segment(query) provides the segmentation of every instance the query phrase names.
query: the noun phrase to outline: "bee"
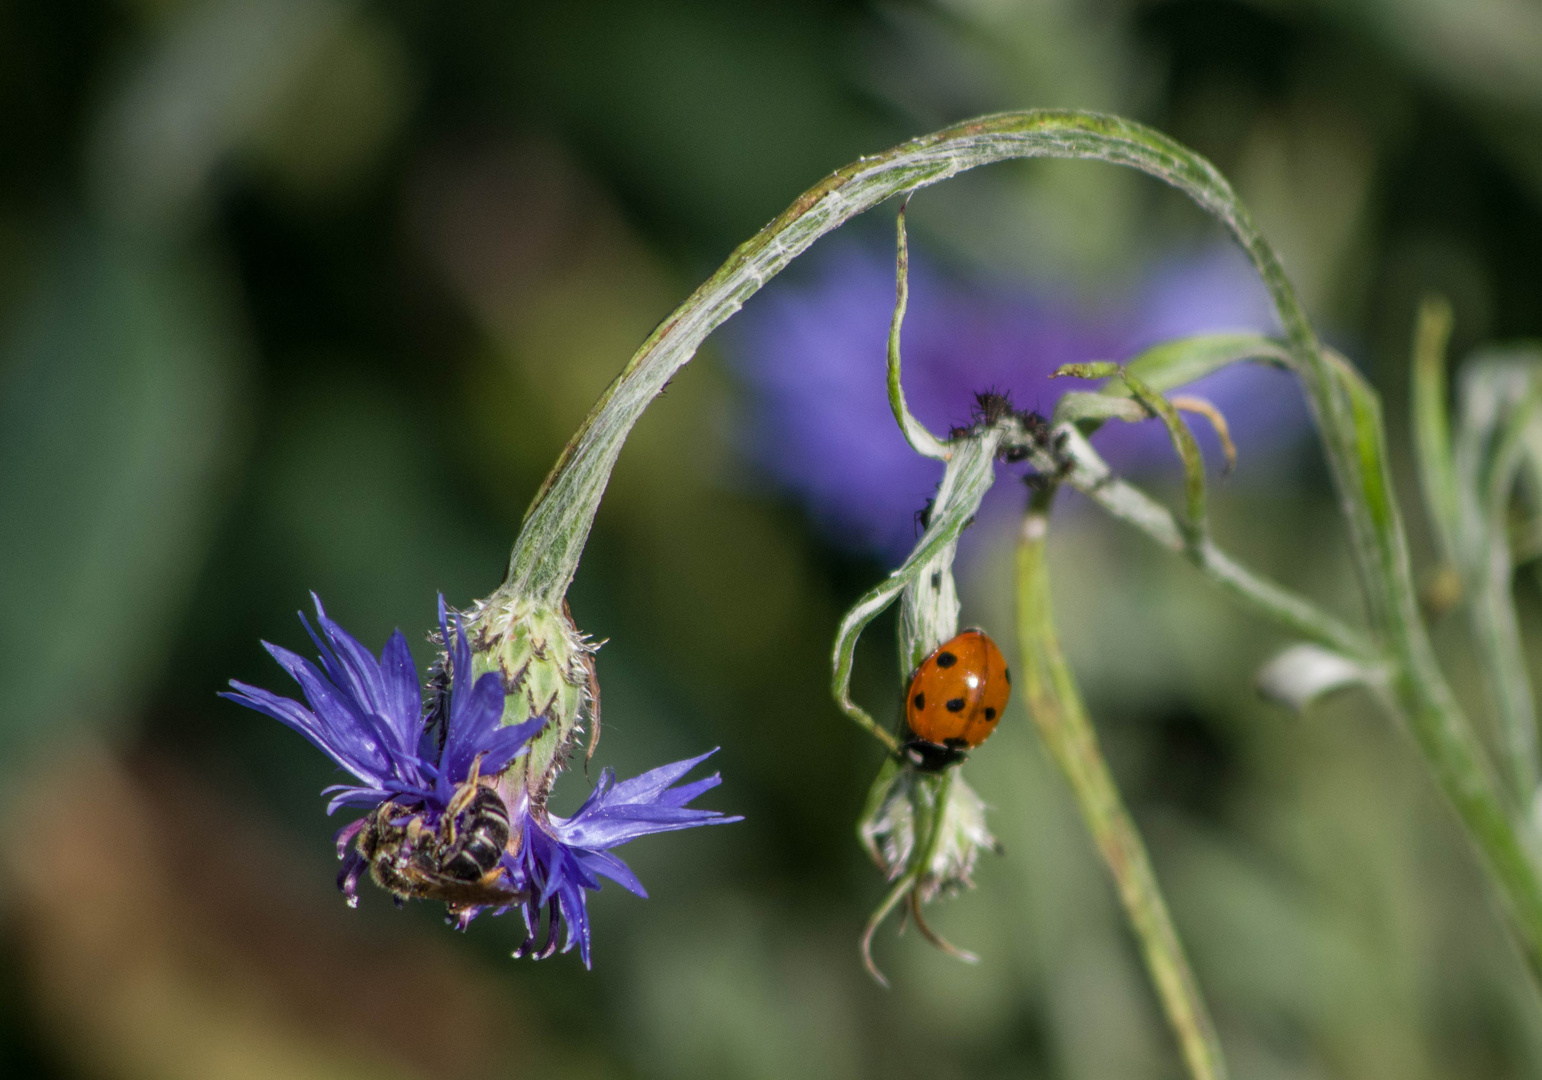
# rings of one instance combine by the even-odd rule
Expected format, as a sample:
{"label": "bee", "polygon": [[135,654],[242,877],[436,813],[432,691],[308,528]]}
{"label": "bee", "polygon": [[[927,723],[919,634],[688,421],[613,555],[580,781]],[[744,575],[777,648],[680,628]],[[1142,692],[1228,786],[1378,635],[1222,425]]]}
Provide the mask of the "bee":
{"label": "bee", "polygon": [[501,860],[513,834],[507,806],[494,789],[480,780],[475,766],[469,778],[455,792],[435,829],[426,824],[422,807],[387,801],[375,810],[356,839],[357,850],[369,865],[371,877],[380,886],[401,899],[425,899],[445,901],[454,913],[478,906],[508,904],[523,899],[523,894],[501,884]]}

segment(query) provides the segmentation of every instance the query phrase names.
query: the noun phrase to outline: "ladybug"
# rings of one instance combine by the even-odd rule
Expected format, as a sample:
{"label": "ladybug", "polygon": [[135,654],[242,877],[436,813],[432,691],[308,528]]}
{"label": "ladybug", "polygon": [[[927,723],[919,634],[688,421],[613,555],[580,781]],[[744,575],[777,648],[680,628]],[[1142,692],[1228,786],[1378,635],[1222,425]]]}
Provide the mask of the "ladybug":
{"label": "ladybug", "polygon": [[995,729],[1008,702],[1011,690],[1010,673],[998,645],[980,629],[967,630],[941,645],[922,661],[910,680],[905,703],[905,717],[913,737],[901,750],[909,762],[926,771],[936,771],[963,759],[966,750],[980,746]]}

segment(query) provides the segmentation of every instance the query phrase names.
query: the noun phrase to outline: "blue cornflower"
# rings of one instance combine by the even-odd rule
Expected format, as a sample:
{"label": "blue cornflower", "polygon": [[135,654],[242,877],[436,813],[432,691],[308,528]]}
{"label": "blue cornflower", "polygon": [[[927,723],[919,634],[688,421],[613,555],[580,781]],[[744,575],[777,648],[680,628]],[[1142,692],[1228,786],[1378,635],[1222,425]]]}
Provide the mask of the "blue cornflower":
{"label": "blue cornflower", "polygon": [[[368,862],[377,881],[399,895],[441,898],[464,908],[466,897],[448,895],[443,877],[456,881],[463,838],[475,832],[475,821],[465,820],[483,776],[494,777],[522,754],[547,721],[542,716],[513,727],[499,727],[505,697],[500,677],[492,672],[471,681],[471,651],[458,620],[452,637],[442,597],[440,603],[441,632],[451,654],[448,702],[435,700],[434,713],[444,713],[442,747],[432,737],[437,725],[424,723],[419,676],[404,635],[397,629],[378,658],[327,616],[319,599],[313,595],[320,632],[300,616],[319,653],[320,668],[287,649],[264,642],[264,646],[300,685],[310,707],[236,680],[225,697],[270,716],[300,732],[359,782],[329,787],[329,814],[344,806],[367,806],[370,812],[338,832],[339,854],[345,865],[338,881],[351,905],[356,903],[356,882]],[[466,890],[472,896],[514,896],[518,891],[497,879],[481,882],[482,892]],[[400,863],[389,873],[387,858]]]}
{"label": "blue cornflower", "polygon": [[[562,952],[578,944],[586,966],[590,960],[586,894],[604,876],[645,897],[635,874],[609,850],[641,835],[739,820],[684,805],[721,781],[717,775],[677,787],[672,785],[708,755],[659,768],[617,785],[607,768],[591,796],[571,819],[544,810],[555,769],[547,770],[536,785],[511,766],[551,724],[548,714],[502,727],[507,692],[502,675],[492,671],[472,679],[472,651],[458,613],[452,621],[441,597],[440,626],[449,678],[434,679],[426,718],[418,674],[403,633],[395,631],[378,659],[331,619],[313,594],[320,632],[300,616],[319,653],[319,666],[288,650],[265,642],[264,646],[300,685],[308,706],[233,679],[226,697],[297,729],[357,781],[327,788],[329,814],[344,806],[366,807],[367,812],[337,833],[338,856],[344,863],[337,882],[351,906],[357,904],[357,882],[364,872],[397,898],[443,899],[461,929],[485,909],[499,915],[518,906],[527,924],[527,940],[515,954],[551,955],[565,925]],[[532,947],[543,907],[548,911],[548,941],[538,952]]]}

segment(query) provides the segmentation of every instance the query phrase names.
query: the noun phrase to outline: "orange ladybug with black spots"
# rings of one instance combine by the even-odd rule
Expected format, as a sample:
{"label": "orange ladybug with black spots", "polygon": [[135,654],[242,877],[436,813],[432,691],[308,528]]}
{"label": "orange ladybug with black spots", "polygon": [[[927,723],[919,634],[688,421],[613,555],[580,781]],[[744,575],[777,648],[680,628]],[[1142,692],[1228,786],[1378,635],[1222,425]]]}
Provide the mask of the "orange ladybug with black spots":
{"label": "orange ladybug with black spots", "polygon": [[905,744],[904,754],[915,766],[935,771],[964,758],[966,750],[980,746],[995,729],[1007,705],[1011,690],[1010,673],[999,647],[980,629],[967,630],[941,645],[923,660],[910,679],[905,706],[906,721],[914,738]]}

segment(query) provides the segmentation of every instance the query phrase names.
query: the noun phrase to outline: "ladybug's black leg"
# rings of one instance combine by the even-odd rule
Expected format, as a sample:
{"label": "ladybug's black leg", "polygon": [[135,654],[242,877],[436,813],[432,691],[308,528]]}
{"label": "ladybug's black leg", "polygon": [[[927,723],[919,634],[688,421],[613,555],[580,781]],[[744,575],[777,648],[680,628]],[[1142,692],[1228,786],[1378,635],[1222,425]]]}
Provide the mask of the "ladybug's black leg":
{"label": "ladybug's black leg", "polygon": [[916,737],[903,744],[900,750],[901,757],[921,772],[939,772],[948,767],[964,760],[967,756],[963,740],[950,739],[946,744],[939,744]]}

